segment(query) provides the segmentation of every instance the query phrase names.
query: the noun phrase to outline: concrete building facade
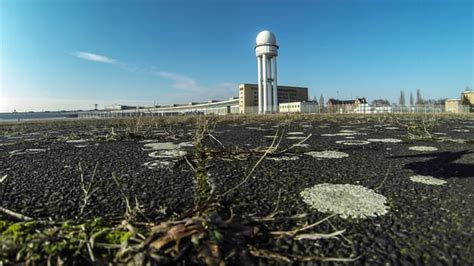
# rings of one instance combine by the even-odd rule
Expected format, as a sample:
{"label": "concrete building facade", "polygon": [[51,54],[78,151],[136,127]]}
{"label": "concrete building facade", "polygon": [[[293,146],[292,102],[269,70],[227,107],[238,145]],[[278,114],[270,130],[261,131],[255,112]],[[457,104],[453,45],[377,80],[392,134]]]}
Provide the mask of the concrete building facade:
{"label": "concrete building facade", "polygon": [[460,100],[456,99],[447,99],[445,102],[445,112],[455,113],[459,113],[460,109]]}
{"label": "concrete building facade", "polygon": [[461,93],[461,105],[469,106],[469,112],[474,112],[474,91],[470,90],[466,90]]}
{"label": "concrete building facade", "polygon": [[301,102],[296,102],[280,103],[279,106],[279,112],[282,113],[315,113],[319,112],[319,106],[317,102],[307,101],[303,101]]}
{"label": "concrete building facade", "polygon": [[[239,113],[259,113],[259,101],[258,92],[259,92],[257,84],[249,84],[245,83],[239,85]],[[278,103],[301,102],[308,101],[308,88],[301,87],[287,86],[278,86],[277,95]]]}

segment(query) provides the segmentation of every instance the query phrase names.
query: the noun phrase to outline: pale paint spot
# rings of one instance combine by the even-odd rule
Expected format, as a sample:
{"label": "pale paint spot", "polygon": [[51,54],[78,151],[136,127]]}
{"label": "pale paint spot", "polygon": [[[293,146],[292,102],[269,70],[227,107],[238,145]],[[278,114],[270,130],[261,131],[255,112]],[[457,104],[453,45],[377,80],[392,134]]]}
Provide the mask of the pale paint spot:
{"label": "pale paint spot", "polygon": [[324,183],[306,189],[300,192],[303,201],[312,208],[325,213],[334,213],[339,214],[340,217],[346,219],[350,217],[355,218],[360,218],[375,217],[383,215],[387,213],[390,208],[384,204],[386,204],[386,198],[372,190],[359,185],[343,184],[332,184]]}

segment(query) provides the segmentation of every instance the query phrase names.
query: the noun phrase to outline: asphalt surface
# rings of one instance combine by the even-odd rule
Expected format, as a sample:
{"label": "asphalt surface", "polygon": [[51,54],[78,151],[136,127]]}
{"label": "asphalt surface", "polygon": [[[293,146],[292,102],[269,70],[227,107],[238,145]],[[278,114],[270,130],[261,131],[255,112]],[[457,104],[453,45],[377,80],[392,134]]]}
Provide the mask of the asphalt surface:
{"label": "asphalt surface", "polygon": [[[214,195],[222,194],[240,183],[271,143],[277,129],[282,138],[276,151],[283,151],[312,134],[301,146],[294,147],[283,153],[267,156],[276,158],[297,157],[293,160],[280,160],[264,159],[244,184],[221,199],[221,204],[239,215],[266,216],[274,213],[275,221],[264,223],[268,231],[292,229],[305,223],[312,223],[330,215],[315,210],[304,203],[298,194],[303,190],[320,183],[355,184],[372,189],[386,197],[390,212],[380,217],[361,219],[343,219],[337,216],[314,228],[313,232],[325,233],[345,229],[344,238],[316,240],[269,239],[260,246],[283,254],[287,253],[331,257],[360,257],[355,264],[376,263],[388,263],[439,265],[471,265],[474,261],[474,139],[474,120],[441,121],[432,131],[440,139],[427,141],[409,141],[405,130],[401,125],[378,122],[350,121],[294,121],[286,123],[272,121],[219,123],[211,134],[223,144],[208,140],[206,147],[211,151],[205,161],[205,166]],[[107,142],[107,137],[112,131],[111,127],[97,122],[84,123],[68,123],[52,126],[48,124],[30,124],[12,129],[2,126],[3,133],[0,137],[0,177],[8,175],[0,185],[1,206],[35,218],[50,218],[56,220],[75,219],[79,216],[84,193],[81,189],[81,163],[85,188],[93,175],[93,169],[97,165],[93,186],[96,190],[87,203],[82,218],[102,217],[118,221],[124,214],[125,206],[112,176],[113,172],[130,199],[139,203],[146,216],[136,219],[156,221],[179,216],[193,207],[196,184],[193,170],[183,158],[158,158],[169,163],[161,167],[147,167],[145,163],[158,160],[149,156],[151,151],[143,147],[147,143],[171,142],[176,144],[193,141],[196,129],[194,124],[182,124],[166,128],[147,129],[146,133]],[[348,157],[337,159],[315,159],[304,152],[330,150],[348,153]],[[412,182],[409,177],[415,175],[431,176],[447,181],[445,185],[435,186]],[[397,143],[374,141],[361,145],[346,145],[337,141],[400,139]],[[437,151],[421,152],[408,149],[414,146],[436,147]],[[194,147],[183,148],[188,154],[192,164]],[[277,218],[306,214],[302,219]]]}

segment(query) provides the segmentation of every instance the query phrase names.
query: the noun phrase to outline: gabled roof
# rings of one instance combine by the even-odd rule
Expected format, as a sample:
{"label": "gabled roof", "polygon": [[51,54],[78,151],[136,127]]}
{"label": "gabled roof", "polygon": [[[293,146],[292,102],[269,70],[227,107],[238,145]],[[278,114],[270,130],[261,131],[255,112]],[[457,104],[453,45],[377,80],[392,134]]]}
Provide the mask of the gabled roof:
{"label": "gabled roof", "polygon": [[354,104],[354,100],[339,100],[330,98],[327,102],[327,104],[343,105],[343,104],[347,105]]}

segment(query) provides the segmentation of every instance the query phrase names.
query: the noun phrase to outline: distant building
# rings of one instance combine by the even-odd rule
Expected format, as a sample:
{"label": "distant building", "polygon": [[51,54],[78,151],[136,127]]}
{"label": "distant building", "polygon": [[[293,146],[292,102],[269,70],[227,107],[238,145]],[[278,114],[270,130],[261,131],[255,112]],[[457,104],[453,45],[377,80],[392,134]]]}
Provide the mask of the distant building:
{"label": "distant building", "polygon": [[[239,87],[239,113],[258,113],[258,88],[257,84],[241,84]],[[278,85],[278,103],[301,102],[308,101],[308,88],[302,87],[286,86],[282,86]]]}
{"label": "distant building", "polygon": [[461,105],[464,105],[469,106],[469,112],[474,112],[474,91],[470,90],[466,90],[461,93]]}
{"label": "distant building", "polygon": [[104,110],[109,111],[126,110],[136,109],[139,107],[135,106],[130,106],[124,105],[117,104],[113,105],[105,106]]}
{"label": "distant building", "polygon": [[360,106],[364,107],[368,106],[368,104],[367,100],[363,97],[361,98],[357,98],[354,100],[341,100],[330,98],[327,102],[327,109],[329,113],[351,113],[356,111],[359,107]]}
{"label": "distant building", "polygon": [[460,100],[454,99],[447,99],[445,102],[445,112],[456,113],[458,113],[460,108]]}
{"label": "distant building", "polygon": [[317,102],[313,101],[299,101],[301,102],[297,102],[281,103],[279,105],[279,112],[282,113],[314,113],[319,111],[319,107]]}

